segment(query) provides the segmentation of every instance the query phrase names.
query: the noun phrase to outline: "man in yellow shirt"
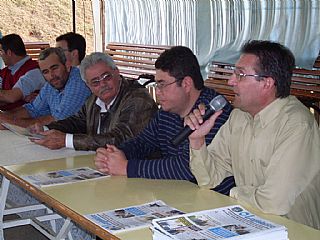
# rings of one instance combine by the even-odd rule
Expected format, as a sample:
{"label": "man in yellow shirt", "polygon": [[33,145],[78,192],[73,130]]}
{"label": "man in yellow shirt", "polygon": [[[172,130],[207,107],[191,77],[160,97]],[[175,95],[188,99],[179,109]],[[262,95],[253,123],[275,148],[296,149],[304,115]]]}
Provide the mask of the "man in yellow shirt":
{"label": "man in yellow shirt", "polygon": [[217,185],[227,176],[234,175],[236,186],[230,190],[230,196],[265,212],[284,216],[304,224],[320,229],[320,135],[318,126],[313,116],[307,108],[298,100],[294,96],[290,96],[290,84],[295,60],[290,50],[277,43],[266,41],[250,41],[243,46],[240,58],[236,64],[235,70],[228,83],[233,88],[235,95],[234,105],[235,107],[228,120],[220,129],[216,136],[208,147],[204,144],[204,137],[214,124],[216,118],[220,115],[221,111],[217,112],[207,121],[202,125],[204,110],[201,106],[185,118],[185,123],[195,130],[190,136],[190,167],[200,186],[211,188]]}

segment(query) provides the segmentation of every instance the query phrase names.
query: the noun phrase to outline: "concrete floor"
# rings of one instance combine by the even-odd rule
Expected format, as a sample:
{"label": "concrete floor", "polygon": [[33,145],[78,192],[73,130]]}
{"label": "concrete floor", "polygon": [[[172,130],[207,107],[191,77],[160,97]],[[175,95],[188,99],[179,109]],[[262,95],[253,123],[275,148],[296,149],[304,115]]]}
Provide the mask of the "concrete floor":
{"label": "concrete floor", "polygon": [[48,240],[48,239],[31,226],[18,226],[20,227],[9,228],[11,229],[6,229],[4,232],[4,240]]}
{"label": "concrete floor", "polygon": [[[4,240],[48,240],[48,238],[44,236],[38,231],[30,225],[25,225],[27,226],[22,226],[10,228],[4,230]],[[15,219],[18,217],[15,215],[11,215],[5,217],[6,220]]]}

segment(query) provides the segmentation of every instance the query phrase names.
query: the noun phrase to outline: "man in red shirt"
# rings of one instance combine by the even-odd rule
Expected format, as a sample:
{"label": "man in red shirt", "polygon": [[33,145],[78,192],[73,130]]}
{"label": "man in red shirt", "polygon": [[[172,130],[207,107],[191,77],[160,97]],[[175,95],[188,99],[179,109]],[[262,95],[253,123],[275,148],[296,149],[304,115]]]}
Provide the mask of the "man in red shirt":
{"label": "man in red shirt", "polygon": [[40,88],[44,85],[45,81],[42,75],[37,62],[33,60],[27,55],[25,47],[23,42],[20,36],[16,34],[9,34],[0,39],[0,56],[3,60],[6,66],[5,68],[0,70],[0,86],[1,90],[0,95],[0,110],[9,110],[25,104],[24,98],[36,90],[40,90]]}

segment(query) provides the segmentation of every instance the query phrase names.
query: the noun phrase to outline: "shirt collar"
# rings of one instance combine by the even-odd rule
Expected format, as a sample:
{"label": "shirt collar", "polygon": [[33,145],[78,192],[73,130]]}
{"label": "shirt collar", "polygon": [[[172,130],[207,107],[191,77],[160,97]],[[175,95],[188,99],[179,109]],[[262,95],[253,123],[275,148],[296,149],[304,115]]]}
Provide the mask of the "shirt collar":
{"label": "shirt collar", "polygon": [[106,106],[104,102],[99,98],[97,98],[95,103],[100,107],[100,112],[107,112],[110,108],[114,102],[117,96],[115,96],[110,103]]}
{"label": "shirt collar", "polygon": [[12,70],[11,71],[11,74],[14,75],[17,70],[27,61],[30,59],[30,56],[27,56],[25,57],[13,65],[8,67],[8,69]]}
{"label": "shirt collar", "polygon": [[288,103],[290,96],[289,97],[283,98],[278,98],[276,99],[271,103],[263,109],[257,114],[255,115],[254,120],[258,120],[259,119],[261,123],[261,126],[264,127],[273,120],[279,115],[283,107],[284,106]]}

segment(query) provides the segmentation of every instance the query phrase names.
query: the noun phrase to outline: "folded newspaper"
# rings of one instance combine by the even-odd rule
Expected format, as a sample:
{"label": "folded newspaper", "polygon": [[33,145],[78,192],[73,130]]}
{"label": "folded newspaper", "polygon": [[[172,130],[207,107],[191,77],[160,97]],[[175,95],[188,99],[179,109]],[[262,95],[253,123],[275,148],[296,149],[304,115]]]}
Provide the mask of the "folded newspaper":
{"label": "folded newspaper", "polygon": [[239,205],[235,205],[216,209],[208,210],[160,219],[156,219],[152,221],[153,239],[155,240],[178,239],[189,240],[222,239],[237,239],[274,240],[288,240],[288,232],[284,226],[276,224],[252,214]]}
{"label": "folded newspaper", "polygon": [[72,183],[80,181],[89,180],[111,176],[87,167],[81,167],[79,168],[54,171],[42,173],[32,175],[22,176],[23,179],[32,184],[38,187],[42,187],[47,186],[63,184]]}
{"label": "folded newspaper", "polygon": [[28,128],[24,128],[19,126],[3,122],[3,123],[0,124],[2,125],[9,130],[14,133],[21,136],[26,136],[30,138],[36,139],[40,139],[45,137],[44,136],[40,134],[31,133],[29,129]]}
{"label": "folded newspaper", "polygon": [[151,226],[151,220],[155,219],[182,214],[184,213],[180,211],[165,204],[163,201],[157,200],[158,201],[151,202],[141,205],[132,206],[124,208],[112,210],[94,214],[86,215],[86,217],[97,225],[110,232],[114,233],[123,231],[128,230],[132,230]]}

